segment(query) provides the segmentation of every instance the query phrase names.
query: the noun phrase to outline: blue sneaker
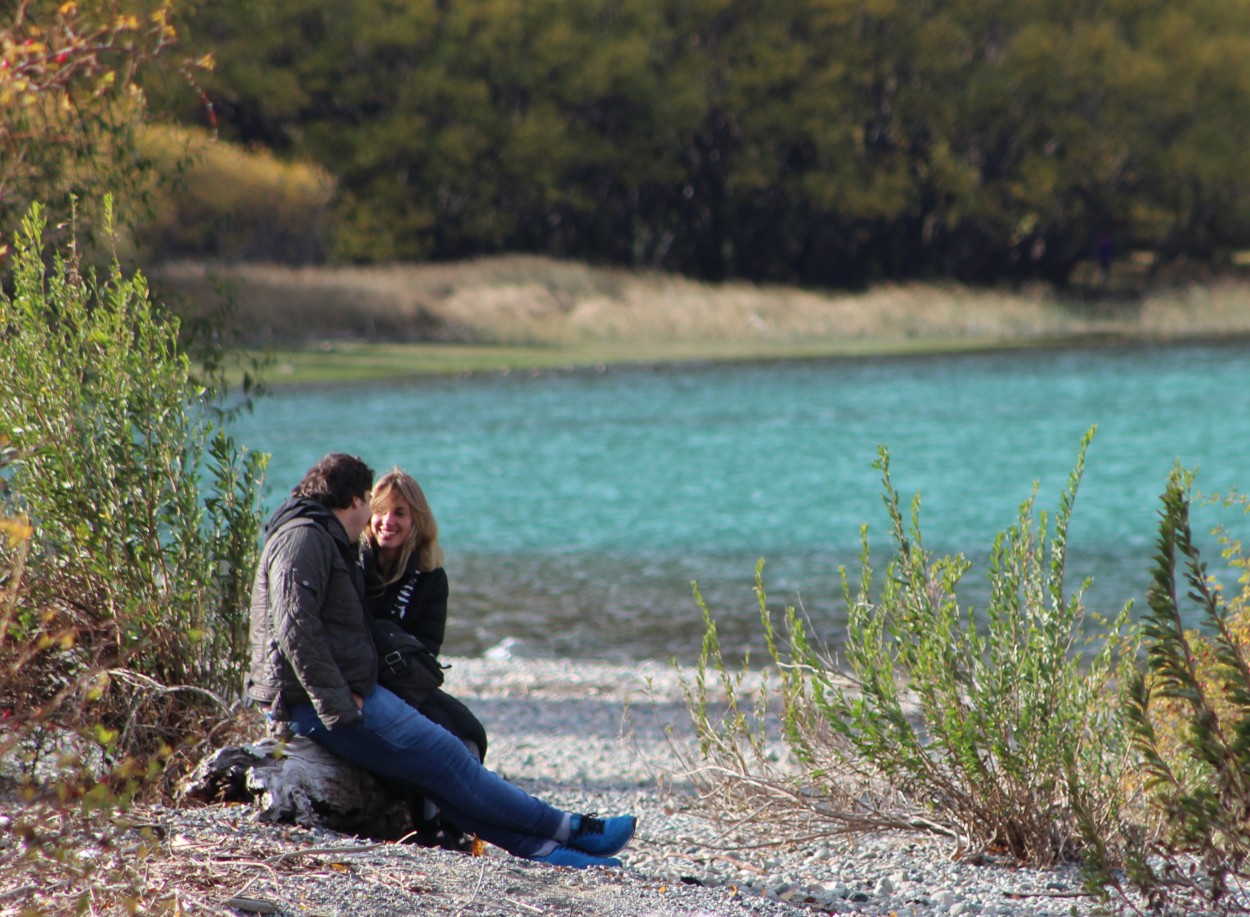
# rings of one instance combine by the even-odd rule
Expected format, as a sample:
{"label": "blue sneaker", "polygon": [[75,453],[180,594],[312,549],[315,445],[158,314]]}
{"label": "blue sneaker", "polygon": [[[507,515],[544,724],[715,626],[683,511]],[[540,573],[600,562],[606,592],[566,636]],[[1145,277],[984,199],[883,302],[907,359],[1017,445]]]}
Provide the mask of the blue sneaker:
{"label": "blue sneaker", "polygon": [[572,815],[570,821],[571,833],[566,845],[575,849],[596,856],[604,857],[617,853],[629,843],[636,829],[637,819],[631,815],[620,816],[603,819],[592,815]]}
{"label": "blue sneaker", "polygon": [[531,856],[531,860],[549,865],[562,866],[578,869],[596,867],[618,868],[622,866],[621,860],[613,857],[599,857],[566,846],[558,845],[548,854]]}

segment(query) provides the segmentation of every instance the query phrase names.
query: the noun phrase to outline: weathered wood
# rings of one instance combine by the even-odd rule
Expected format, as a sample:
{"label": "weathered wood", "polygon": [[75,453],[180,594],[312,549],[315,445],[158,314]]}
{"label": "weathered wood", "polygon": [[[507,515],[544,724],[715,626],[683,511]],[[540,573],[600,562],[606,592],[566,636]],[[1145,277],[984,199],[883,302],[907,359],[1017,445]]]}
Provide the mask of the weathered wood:
{"label": "weathered wood", "polygon": [[266,738],[252,744],[222,748],[202,761],[183,782],[179,791],[182,798],[213,802],[235,801],[251,804],[259,821],[325,828],[338,832],[383,840],[397,839],[412,829],[413,822],[407,797],[402,789],[390,787],[369,773],[339,759],[308,738],[295,737],[285,740]]}

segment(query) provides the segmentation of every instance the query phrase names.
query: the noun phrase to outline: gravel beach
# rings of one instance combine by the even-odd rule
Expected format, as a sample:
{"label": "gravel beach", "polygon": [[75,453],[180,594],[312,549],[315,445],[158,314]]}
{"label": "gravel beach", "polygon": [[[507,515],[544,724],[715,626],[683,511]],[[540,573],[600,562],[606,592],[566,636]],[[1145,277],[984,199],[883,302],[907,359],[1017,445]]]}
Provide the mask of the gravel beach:
{"label": "gravel beach", "polygon": [[[900,915],[984,915],[1054,917],[1094,913],[1075,869],[1035,870],[952,862],[948,844],[926,835],[890,834],[762,848],[747,824],[724,839],[725,828],[687,812],[668,730],[680,740],[691,732],[674,669],[656,662],[627,667],[579,661],[454,657],[446,687],[472,706],[488,729],[492,745],[487,763],[509,780],[564,809],[605,814],[636,812],[641,823],[620,870],[566,870],[518,860],[490,846],[482,857],[398,844],[373,844],[329,832],[259,824],[248,805],[142,809],[137,814],[165,848],[164,875],[174,913],[333,915],[340,917],[411,914],[455,915],[598,914],[632,917],[831,914]],[[8,888],[0,915],[18,914],[41,901],[41,888]],[[0,844],[0,855],[16,843],[11,836]]]}

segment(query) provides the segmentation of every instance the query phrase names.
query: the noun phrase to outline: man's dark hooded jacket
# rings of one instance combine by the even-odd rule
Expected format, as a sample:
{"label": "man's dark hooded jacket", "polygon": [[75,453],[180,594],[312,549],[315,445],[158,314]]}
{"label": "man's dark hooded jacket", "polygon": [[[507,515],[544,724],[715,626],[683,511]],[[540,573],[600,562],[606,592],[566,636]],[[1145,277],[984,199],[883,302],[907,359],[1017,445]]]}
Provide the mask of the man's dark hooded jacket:
{"label": "man's dark hooded jacket", "polygon": [[375,647],[367,626],[362,598],[363,583],[355,549],[334,513],[315,501],[293,497],[278,508],[265,527],[266,540],[253,585],[250,640],[251,664],[245,687],[247,697],[266,705],[275,703],[274,714],[281,719],[290,706],[311,701],[321,721],[330,729],[360,720],[362,716],[352,695],[367,696],[376,684],[378,668]]}

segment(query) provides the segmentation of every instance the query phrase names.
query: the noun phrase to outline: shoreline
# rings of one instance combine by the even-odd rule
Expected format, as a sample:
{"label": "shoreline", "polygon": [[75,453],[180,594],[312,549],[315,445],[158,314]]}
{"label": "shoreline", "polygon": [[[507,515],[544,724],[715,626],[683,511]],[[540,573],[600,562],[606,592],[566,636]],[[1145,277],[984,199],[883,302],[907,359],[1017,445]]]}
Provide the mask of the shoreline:
{"label": "shoreline", "polygon": [[148,269],[155,294],[189,317],[223,319],[250,355],[270,353],[276,358],[267,382],[278,385],[371,381],[494,372],[523,372],[736,361],[856,358],[1058,347],[1193,344],[1250,339],[1250,273],[1234,271],[1202,277],[1152,280],[1145,266],[1122,263],[1106,285],[1056,291],[1034,285],[1015,289],[969,287],[947,282],[885,284],[857,291],[757,285],[742,281],[707,283],[664,273],[597,267],[534,256],[511,255],[450,264],[384,264],[365,267],[292,267],[251,263],[170,262]]}
{"label": "shoreline", "polygon": [[[770,837],[766,823],[723,825],[695,814],[668,743],[692,741],[678,673],[672,666],[647,661],[633,666],[587,661],[451,657],[446,688],[469,704],[486,725],[491,743],[487,764],[516,785],[568,811],[638,814],[638,834],[622,854],[623,869],[575,871],[523,861],[487,845],[482,857],[403,844],[378,844],[318,829],[260,824],[247,803],[188,807],[136,806],[119,843],[100,848],[97,834],[83,833],[79,853],[97,876],[111,863],[136,863],[150,900],[188,914],[334,914],[338,917],[388,917],[418,913],[440,917],[557,914],[611,917],[779,917],[851,913],[874,917],[1093,917],[1095,901],[1083,893],[1077,868],[1029,869],[987,858],[979,865],[955,861],[950,840],[910,833],[843,835],[813,829],[804,837]],[[0,841],[0,860],[11,863],[0,883],[2,917],[31,912],[61,912],[82,888],[50,879],[40,857],[20,856],[21,840],[9,829]],[[9,828],[21,813],[0,803],[0,825]],[[93,912],[121,913],[115,906]]]}
{"label": "shoreline", "polygon": [[717,354],[701,353],[610,356],[601,351],[521,349],[501,345],[498,349],[451,344],[395,344],[356,339],[324,341],[302,349],[245,350],[250,358],[274,360],[262,379],[269,389],[283,391],[357,385],[399,384],[427,379],[461,378],[552,373],[597,374],[611,371],[660,370],[671,367],[752,365],[769,363],[917,359],[1001,353],[1170,347],[1243,347],[1250,343],[1250,330],[1221,334],[1208,333],[1156,335],[1148,334],[1102,333],[1051,338],[1000,340],[928,340],[865,344],[861,342],[819,342],[800,349],[767,349]]}
{"label": "shoreline", "polygon": [[[681,905],[668,911],[658,905],[678,887],[697,895],[690,905],[699,917],[746,914],[861,914],[867,917],[912,917],[974,915],[999,917],[1090,917],[1095,902],[1083,893],[1078,867],[1023,868],[989,855],[978,865],[955,860],[957,846],[948,838],[906,831],[848,835],[815,825],[806,837],[779,837],[762,824],[722,824],[690,811],[690,791],[674,743],[697,760],[697,749],[681,683],[694,684],[694,666],[645,661],[636,664],[545,658],[451,657],[446,689],[465,700],[484,722],[492,741],[487,765],[529,791],[567,809],[612,814],[628,810],[640,815],[638,835],[622,855],[625,865],[610,893],[626,902],[631,895],[660,895],[655,904],[641,910],[614,910],[606,900],[567,913],[686,914]],[[754,668],[743,682],[748,692],[757,690],[763,673]],[[517,861],[491,849],[491,861],[506,869]],[[772,741],[773,755],[789,757],[784,744]],[[710,678],[709,694],[719,696],[719,686]]]}

